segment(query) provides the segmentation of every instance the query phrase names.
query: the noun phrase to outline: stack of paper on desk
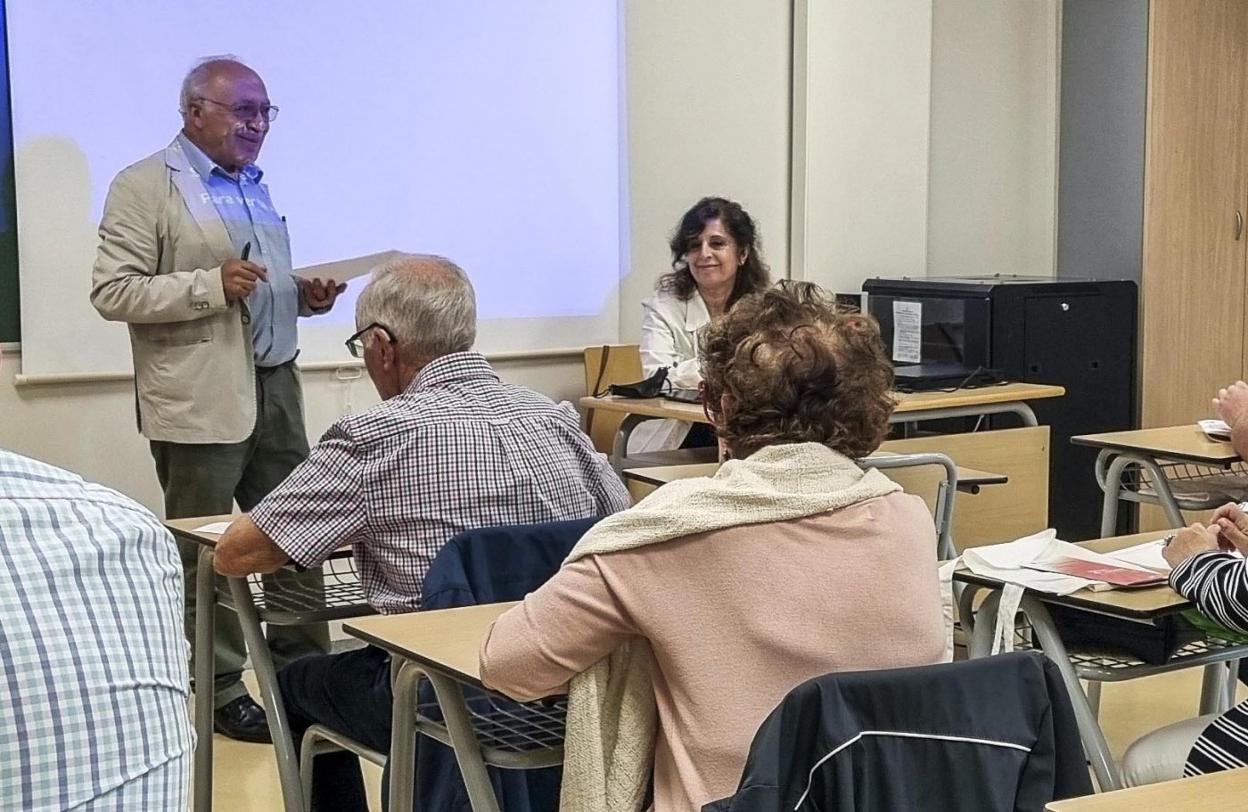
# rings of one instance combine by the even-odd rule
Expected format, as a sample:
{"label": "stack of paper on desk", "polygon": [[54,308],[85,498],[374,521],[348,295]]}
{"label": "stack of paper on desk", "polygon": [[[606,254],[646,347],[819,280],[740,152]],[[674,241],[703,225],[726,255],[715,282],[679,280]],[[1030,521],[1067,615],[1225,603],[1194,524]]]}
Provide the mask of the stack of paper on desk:
{"label": "stack of paper on desk", "polygon": [[1229,424],[1222,420],[1218,419],[1206,419],[1198,421],[1198,425],[1202,432],[1211,440],[1230,441],[1232,438],[1232,430]]}
{"label": "stack of paper on desk", "polygon": [[1094,552],[1056,538],[1056,530],[1049,530],[1008,543],[967,549],[962,555],[963,562],[972,572],[1051,594],[1067,595],[1087,587],[1097,591],[1114,587],[1102,578],[1082,577],[1073,573],[1099,575],[1120,585],[1133,585],[1164,581],[1164,576],[1133,561]]}

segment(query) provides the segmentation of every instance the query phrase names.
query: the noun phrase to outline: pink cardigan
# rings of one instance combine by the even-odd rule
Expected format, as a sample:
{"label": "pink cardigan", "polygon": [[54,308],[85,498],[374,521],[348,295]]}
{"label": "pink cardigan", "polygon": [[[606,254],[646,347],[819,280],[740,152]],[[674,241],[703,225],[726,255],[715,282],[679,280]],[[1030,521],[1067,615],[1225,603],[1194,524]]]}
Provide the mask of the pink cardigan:
{"label": "pink cardigan", "polygon": [[920,498],[898,492],[835,511],[793,521],[735,527],[625,551],[583,558],[564,566],[552,580],[502,617],[488,630],[481,650],[481,676],[488,686],[524,701],[560,692],[571,677],[588,668],[632,635],[646,637],[652,647],[659,731],[655,755],[655,811],[692,810],[735,791],[754,732],[786,692],[804,680],[831,672],[932,664],[943,657],[945,638],[932,517]]}

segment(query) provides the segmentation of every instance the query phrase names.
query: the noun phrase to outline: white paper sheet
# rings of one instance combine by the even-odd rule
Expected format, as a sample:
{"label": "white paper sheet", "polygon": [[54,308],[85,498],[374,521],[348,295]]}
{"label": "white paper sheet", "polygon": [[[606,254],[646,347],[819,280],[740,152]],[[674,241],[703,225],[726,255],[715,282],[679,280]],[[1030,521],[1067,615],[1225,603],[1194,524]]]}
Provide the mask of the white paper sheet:
{"label": "white paper sheet", "polygon": [[294,269],[293,274],[308,279],[319,278],[323,280],[332,279],[340,283],[368,274],[372,269],[402,253],[393,249],[382,252]]}
{"label": "white paper sheet", "polygon": [[1209,439],[1223,441],[1230,441],[1232,437],[1232,429],[1225,421],[1218,419],[1207,419],[1198,421],[1198,425],[1201,430]]}
{"label": "white paper sheet", "polygon": [[978,574],[1025,586],[1030,589],[1061,595],[1066,595],[1085,588],[1101,592],[1115,587],[1105,582],[1028,568],[1034,562],[1052,557],[1067,556],[1092,562],[1140,567],[1141,563],[1112,557],[1057,539],[1055,530],[1050,529],[1007,543],[971,548],[963,552],[962,559],[968,568]]}
{"label": "white paper sheet", "polygon": [[1164,539],[1157,539],[1113,552],[1108,554],[1112,558],[1127,563],[1161,571],[1168,572],[1171,568],[1162,555],[1162,550],[1164,546]]}
{"label": "white paper sheet", "polygon": [[232,522],[230,521],[216,522],[210,523],[194,529],[194,532],[209,534],[221,535],[228,529]]}
{"label": "white paper sheet", "polygon": [[921,342],[922,306],[921,302],[894,301],[892,305],[893,325],[893,362],[921,364]]}
{"label": "white paper sheet", "polygon": [[1007,543],[970,548],[963,552],[962,559],[968,568],[977,574],[1011,583],[1016,583],[1037,591],[1060,595],[1067,595],[1085,588],[1093,588],[1099,584],[1103,587],[1108,585],[1086,579],[1061,574],[1025,569],[1024,564],[1040,556],[1056,540],[1056,530],[1050,529]]}

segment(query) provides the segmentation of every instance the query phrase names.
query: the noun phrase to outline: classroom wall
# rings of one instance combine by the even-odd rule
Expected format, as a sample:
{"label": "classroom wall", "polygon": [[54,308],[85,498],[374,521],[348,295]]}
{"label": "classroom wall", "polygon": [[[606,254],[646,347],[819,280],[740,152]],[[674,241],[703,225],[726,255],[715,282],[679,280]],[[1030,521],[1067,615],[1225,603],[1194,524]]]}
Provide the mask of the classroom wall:
{"label": "classroom wall", "polygon": [[794,276],[814,282],[834,292],[858,292],[864,279],[875,276],[923,276],[927,251],[930,82],[933,49],[932,4],[926,0],[812,0],[805,4],[805,36],[798,41],[794,60],[801,72],[796,93],[801,108],[795,118],[794,176],[798,190],[794,196]]}
{"label": "classroom wall", "polygon": [[[893,142],[905,157],[902,168],[880,173],[889,182],[872,191],[873,166],[855,167],[860,200],[871,201],[870,239],[858,239],[851,228],[824,246],[852,257],[847,276],[806,276],[840,290],[870,271],[913,266],[923,244],[934,270],[989,271],[1052,268],[1052,151],[1055,126],[1054,74],[1056,0],[1004,4],[993,0],[890,0],[888,7],[837,0],[826,17],[885,73],[869,90],[880,96],[906,90],[905,98],[884,102],[885,118],[860,112],[866,127],[904,124],[908,129]],[[670,263],[665,243],[680,214],[702,194],[721,194],[736,198],[757,218],[773,276],[785,277],[789,266],[790,91],[792,3],[781,0],[627,0],[625,14],[631,272],[622,280],[618,301],[623,342],[638,340],[641,302]],[[160,494],[146,445],[134,429],[133,390],[129,380],[16,388],[19,359],[10,349],[0,359],[0,446],[65,466],[118,489],[159,511]],[[367,378],[344,384],[332,369],[304,374],[309,434],[314,438],[349,406],[360,409],[376,401]],[[921,188],[922,105],[918,95],[926,28],[929,24],[932,69],[927,234],[915,212],[925,204],[906,195],[905,245],[895,245],[886,215],[911,181]],[[561,400],[582,394],[583,376],[579,357],[499,363],[500,375]],[[960,115],[988,116],[960,96],[1005,106],[986,131],[957,126]],[[822,69],[834,71],[838,56],[821,48]],[[963,225],[956,215],[960,206],[973,222]],[[851,38],[844,26],[869,26]],[[798,1],[802,14],[817,4]],[[835,244],[857,238],[853,248]],[[136,144],[136,157],[151,146]],[[878,149],[873,160],[888,161]]]}
{"label": "classroom wall", "polygon": [[1058,275],[1066,277],[1139,280],[1142,272],[1146,88],[1148,64],[1149,0],[1064,0],[1062,11],[1059,212],[1057,254]]}
{"label": "classroom wall", "polygon": [[1057,125],[1060,0],[1001,2],[997,0],[936,0],[932,5],[931,140],[929,165],[927,271],[931,276],[1004,273],[1048,276],[1055,274]]}

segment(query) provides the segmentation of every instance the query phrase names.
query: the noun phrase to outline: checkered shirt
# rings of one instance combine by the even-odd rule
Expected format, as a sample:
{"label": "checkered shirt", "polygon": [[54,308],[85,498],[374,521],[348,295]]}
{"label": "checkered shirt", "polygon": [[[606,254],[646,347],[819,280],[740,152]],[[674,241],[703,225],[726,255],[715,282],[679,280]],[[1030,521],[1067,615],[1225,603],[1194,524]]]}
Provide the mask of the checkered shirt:
{"label": "checkered shirt", "polygon": [[131,809],[162,810],[185,806],[193,738],[186,707],[188,695],[188,651],[183,632],[182,570],[173,538],[154,516],[130,499],[57,468],[0,450],[0,809],[61,810],[127,798]]}
{"label": "checkered shirt", "polygon": [[352,544],[365,594],[371,605],[385,614],[418,610],[425,576],[434,556],[451,537],[467,529],[571,519],[607,514],[628,507],[628,491],[579,427],[576,411],[527,389],[501,382],[481,353],[461,351],[431,361],[404,392],[361,413],[341,418],[328,430],[301,465],[250,513],[253,520],[294,562],[307,567],[319,566],[334,550]]}

